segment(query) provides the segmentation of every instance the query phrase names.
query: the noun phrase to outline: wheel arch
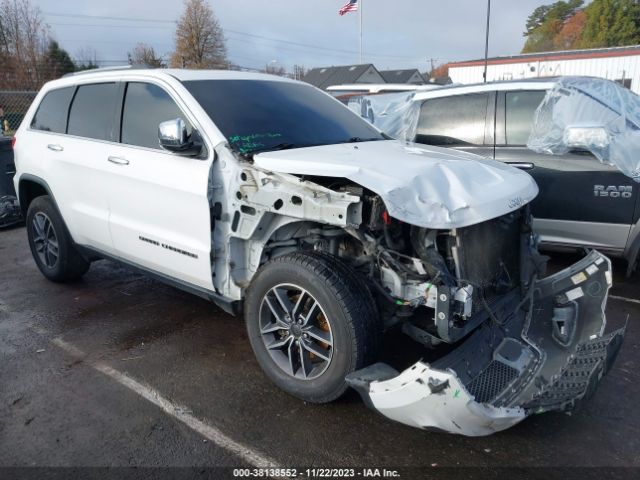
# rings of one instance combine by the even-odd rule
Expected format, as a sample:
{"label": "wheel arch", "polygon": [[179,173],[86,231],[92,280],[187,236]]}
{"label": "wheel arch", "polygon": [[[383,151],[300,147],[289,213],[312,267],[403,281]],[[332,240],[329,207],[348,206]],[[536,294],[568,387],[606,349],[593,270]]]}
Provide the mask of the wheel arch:
{"label": "wheel arch", "polygon": [[626,275],[629,278],[637,268],[640,254],[640,220],[633,225],[631,227],[627,244],[623,253],[623,257],[628,261]]}
{"label": "wheel arch", "polygon": [[[17,192],[19,204],[24,218],[26,219],[28,210],[31,203],[37,198],[43,196],[49,196],[52,202],[54,208],[62,220],[63,226],[75,246],[74,238],[69,229],[64,218],[54,195],[50,187],[46,181],[40,177],[30,174],[23,174],[20,178]],[[84,246],[78,246],[85,258],[90,261],[94,260],[98,258],[84,251]]]}
{"label": "wheel arch", "polygon": [[26,217],[27,211],[31,203],[35,198],[46,195],[50,196],[59,214],[60,212],[56,200],[49,186],[45,180],[39,177],[29,174],[22,174],[18,183],[18,200],[23,216]]}
{"label": "wheel arch", "polygon": [[251,282],[260,268],[265,262],[264,255],[275,242],[284,242],[295,239],[295,232],[321,225],[321,223],[280,215],[267,214],[263,215],[257,224],[253,235],[246,239],[235,236],[228,237],[229,256],[234,266],[230,270],[230,276],[237,285],[246,288]]}

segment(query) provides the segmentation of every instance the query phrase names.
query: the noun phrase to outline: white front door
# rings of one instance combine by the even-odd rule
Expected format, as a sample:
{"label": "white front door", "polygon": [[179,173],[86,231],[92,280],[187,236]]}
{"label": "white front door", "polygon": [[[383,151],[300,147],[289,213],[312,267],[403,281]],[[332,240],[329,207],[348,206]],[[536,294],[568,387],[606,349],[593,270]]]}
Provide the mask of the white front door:
{"label": "white front door", "polygon": [[211,250],[211,224],[208,197],[208,181],[212,154],[206,159],[179,156],[159,149],[157,132],[159,123],[179,117],[189,121],[171,96],[159,86],[151,83],[130,82],[126,88],[122,114],[120,144],[110,146],[108,154],[111,171],[117,180],[109,193],[111,235],[116,255],[139,266],[190,285],[213,290],[210,254]]}

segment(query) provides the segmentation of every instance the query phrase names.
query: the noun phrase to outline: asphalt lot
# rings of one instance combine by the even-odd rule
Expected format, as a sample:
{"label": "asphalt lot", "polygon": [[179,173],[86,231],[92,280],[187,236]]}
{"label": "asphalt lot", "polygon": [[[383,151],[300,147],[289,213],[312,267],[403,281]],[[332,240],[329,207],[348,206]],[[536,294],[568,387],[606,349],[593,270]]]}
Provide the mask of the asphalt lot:
{"label": "asphalt lot", "polygon": [[[395,468],[474,467],[640,467],[640,278],[623,279],[624,263],[615,262],[615,283],[608,309],[609,323],[620,326],[629,316],[629,330],[618,361],[593,398],[579,412],[533,416],[509,431],[484,438],[470,438],[420,431],[391,422],[367,409],[355,393],[327,406],[307,405],[280,391],[264,377],[252,355],[243,324],[207,302],[104,261],[95,263],[81,282],[65,285],[50,283],[41,276],[29,253],[24,227],[0,232],[0,466],[120,466],[189,467],[272,465],[284,467],[391,467]],[[576,258],[555,255],[554,268],[570,263]],[[402,347],[403,340],[391,339],[388,348]]]}

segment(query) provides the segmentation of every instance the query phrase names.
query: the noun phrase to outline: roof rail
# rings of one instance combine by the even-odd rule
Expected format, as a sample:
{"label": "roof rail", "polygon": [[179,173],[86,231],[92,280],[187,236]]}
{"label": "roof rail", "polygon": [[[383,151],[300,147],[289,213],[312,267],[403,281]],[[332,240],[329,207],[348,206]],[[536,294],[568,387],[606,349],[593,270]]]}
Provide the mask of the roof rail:
{"label": "roof rail", "polygon": [[132,65],[113,66],[107,67],[102,67],[84,70],[68,73],[62,76],[64,77],[70,77],[92,73],[106,72],[113,71],[127,70],[136,69],[148,69],[152,68],[145,64],[134,64]]}

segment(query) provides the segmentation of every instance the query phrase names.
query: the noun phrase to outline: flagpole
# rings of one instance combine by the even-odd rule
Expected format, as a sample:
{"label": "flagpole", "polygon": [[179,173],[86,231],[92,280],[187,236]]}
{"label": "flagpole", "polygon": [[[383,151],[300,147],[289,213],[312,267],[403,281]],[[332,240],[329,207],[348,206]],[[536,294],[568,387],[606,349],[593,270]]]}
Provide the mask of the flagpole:
{"label": "flagpole", "polygon": [[359,56],[360,64],[363,64],[363,6],[364,0],[360,0],[359,12],[360,42],[360,47]]}
{"label": "flagpole", "polygon": [[487,16],[486,33],[485,54],[484,71],[483,75],[484,83],[487,83],[488,79],[487,77],[488,71],[488,54],[489,44],[490,28],[491,6],[491,0],[488,0],[487,7]]}

